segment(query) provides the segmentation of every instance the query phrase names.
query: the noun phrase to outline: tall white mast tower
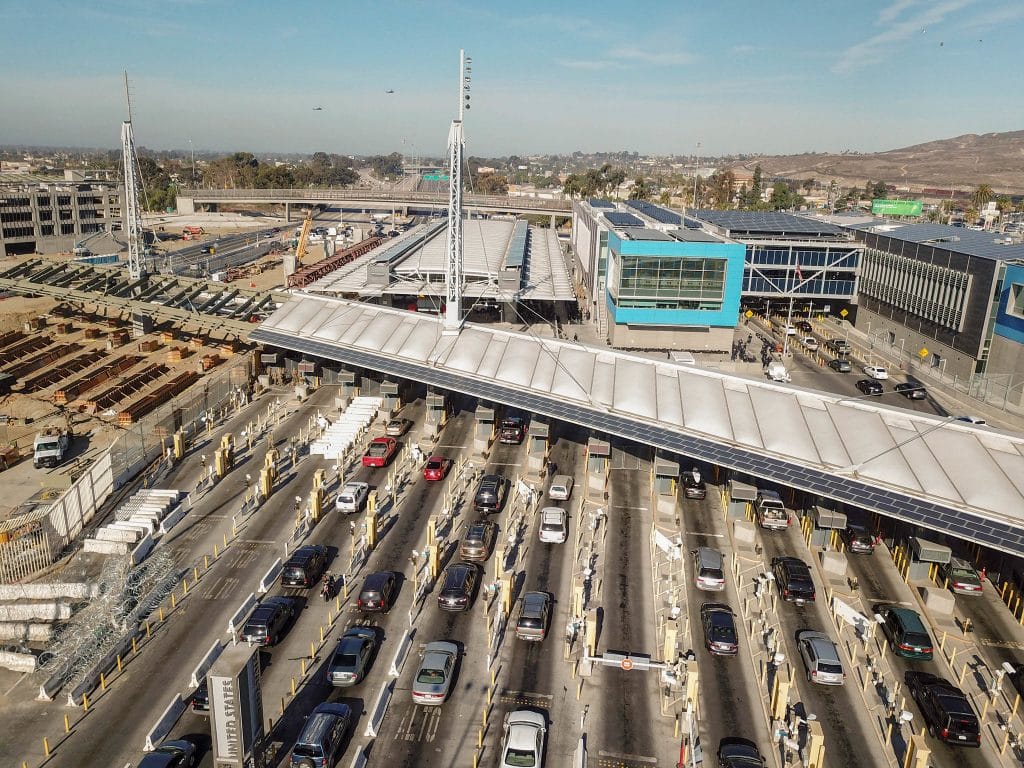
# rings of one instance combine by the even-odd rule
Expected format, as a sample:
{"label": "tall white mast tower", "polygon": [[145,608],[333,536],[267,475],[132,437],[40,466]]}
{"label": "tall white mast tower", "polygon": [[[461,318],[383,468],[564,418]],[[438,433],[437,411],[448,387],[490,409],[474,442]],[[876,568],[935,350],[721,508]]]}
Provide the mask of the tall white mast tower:
{"label": "tall white mast tower", "polygon": [[141,210],[139,202],[139,178],[137,172],[138,164],[132,129],[131,110],[127,73],[124,73],[128,113],[128,119],[123,122],[121,132],[125,195],[123,216],[128,238],[128,269],[130,278],[134,281],[140,280],[146,273],[143,256],[144,244]]}
{"label": "tall white mast tower", "polygon": [[459,96],[458,119],[452,121],[448,141],[450,191],[449,197],[446,260],[446,300],[443,333],[458,333],[462,326],[461,309],[463,286],[463,253],[462,180],[463,158],[465,142],[463,128],[464,110],[469,110],[471,71],[472,59],[465,56],[464,50],[460,50],[459,79],[458,86]]}

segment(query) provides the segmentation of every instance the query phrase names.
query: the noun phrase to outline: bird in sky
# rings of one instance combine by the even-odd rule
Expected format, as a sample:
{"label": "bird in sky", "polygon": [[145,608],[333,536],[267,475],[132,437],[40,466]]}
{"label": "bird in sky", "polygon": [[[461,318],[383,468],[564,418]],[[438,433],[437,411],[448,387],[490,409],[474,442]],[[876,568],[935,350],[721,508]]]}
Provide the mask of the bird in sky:
{"label": "bird in sky", "polygon": [[323,108],[320,106],[315,106],[314,108],[313,106],[313,111],[323,111]]}
{"label": "bird in sky", "polygon": [[396,92],[392,89],[389,89],[384,92],[387,94],[393,94]]}

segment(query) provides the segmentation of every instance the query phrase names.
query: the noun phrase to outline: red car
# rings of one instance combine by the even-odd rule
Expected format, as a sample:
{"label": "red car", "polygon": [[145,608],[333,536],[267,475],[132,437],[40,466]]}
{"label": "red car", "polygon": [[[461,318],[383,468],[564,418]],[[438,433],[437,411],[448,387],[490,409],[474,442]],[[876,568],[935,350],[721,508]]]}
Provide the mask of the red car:
{"label": "red car", "polygon": [[370,467],[384,467],[388,465],[396,453],[398,445],[397,441],[391,437],[378,437],[371,441],[362,459],[363,466]]}
{"label": "red car", "polygon": [[423,473],[424,478],[429,481],[438,481],[444,479],[453,464],[452,460],[448,458],[440,456],[431,456],[428,460],[424,468]]}

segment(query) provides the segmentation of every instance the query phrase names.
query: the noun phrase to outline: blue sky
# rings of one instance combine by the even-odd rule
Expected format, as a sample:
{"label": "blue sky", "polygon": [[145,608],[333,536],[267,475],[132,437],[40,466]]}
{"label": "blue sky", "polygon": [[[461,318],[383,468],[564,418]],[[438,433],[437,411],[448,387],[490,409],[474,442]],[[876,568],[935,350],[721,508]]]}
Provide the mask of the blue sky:
{"label": "blue sky", "polygon": [[116,147],[125,110],[121,71],[130,73],[137,144],[165,149],[230,150],[306,152],[441,154],[457,105],[458,48],[473,57],[472,109],[467,115],[467,149],[473,155],[610,150],[690,154],[700,141],[700,154],[883,150],[963,134],[1024,129],[1024,102],[1016,83],[1024,10],[1021,0],[890,0],[879,2],[723,0],[659,2],[340,2],[220,2],[213,0],[39,0],[25,4],[5,0],[0,11],[0,49],[5,53],[0,89],[0,143]]}

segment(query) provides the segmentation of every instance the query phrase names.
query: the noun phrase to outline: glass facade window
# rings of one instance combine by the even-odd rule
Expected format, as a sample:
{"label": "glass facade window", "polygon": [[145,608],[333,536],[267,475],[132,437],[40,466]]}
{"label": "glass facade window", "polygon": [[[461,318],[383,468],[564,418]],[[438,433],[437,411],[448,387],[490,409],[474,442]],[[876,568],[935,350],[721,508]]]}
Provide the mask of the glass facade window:
{"label": "glass facade window", "polygon": [[802,269],[819,267],[856,268],[859,262],[859,251],[845,251],[823,248],[804,248],[784,246],[768,246],[753,244],[747,244],[747,263],[754,265],[777,265],[782,266],[799,264]]}
{"label": "glass facade window", "polygon": [[859,290],[864,294],[926,320],[958,332],[963,329],[964,315],[972,278],[967,273],[868,247],[865,252]]}
{"label": "glass facade window", "polygon": [[709,304],[715,309],[720,308],[725,295],[726,260],[718,258],[705,258],[622,255],[620,259],[619,279],[610,288],[620,306],[626,306],[624,300],[645,300],[644,306],[658,306],[660,300],[667,300],[674,307],[680,303],[698,305],[690,308],[702,308]]}
{"label": "glass facade window", "polygon": [[1013,283],[1010,287],[1009,294],[1009,300],[1007,306],[1007,314],[1017,317],[1024,318],[1024,284]]}

